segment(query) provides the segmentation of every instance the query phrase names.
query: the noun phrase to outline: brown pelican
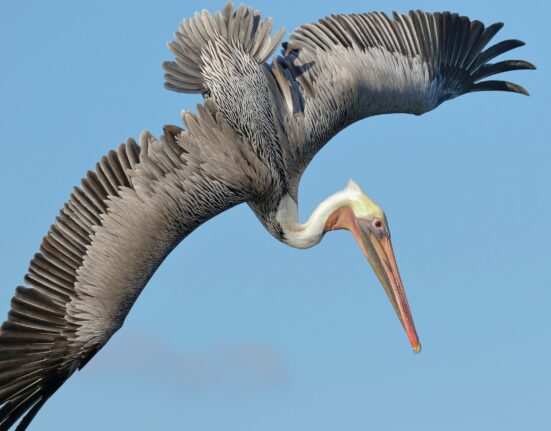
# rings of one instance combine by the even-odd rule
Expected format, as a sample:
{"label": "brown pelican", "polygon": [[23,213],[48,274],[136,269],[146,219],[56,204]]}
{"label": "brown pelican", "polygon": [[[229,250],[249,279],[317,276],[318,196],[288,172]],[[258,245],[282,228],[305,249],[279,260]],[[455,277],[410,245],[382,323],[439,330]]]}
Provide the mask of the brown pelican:
{"label": "brown pelican", "polygon": [[123,324],[124,319],[148,280],[171,250],[201,223],[238,204],[247,203],[273,237],[295,248],[316,246],[330,230],[347,229],[353,234],[381,282],[416,352],[421,349],[392,249],[386,214],[353,182],[321,203],[304,224],[298,220],[298,185],[303,172],[316,153],[339,131],[357,120],[373,115],[397,112],[420,115],[457,96],[475,91],[498,90],[528,94],[521,86],[506,81],[480,80],[503,71],[534,68],[529,62],[513,60],[490,63],[496,56],[524,44],[517,40],[508,40],[486,47],[503,24],[487,25],[449,12],[394,14],[392,19],[382,13],[334,15],[297,29],[283,45],[282,55],[267,63],[283,36],[283,29],[272,36],[272,22],[250,8],[228,5],[219,13],[202,12],[182,22],[169,47],[176,59],[164,64],[167,89],[204,95],[205,101],[195,113],[186,112],[182,115],[185,128],[166,126],[159,140],[145,131],[137,144],[132,138],[104,156],[74,190],[34,257],[25,278],[26,287],[18,287],[0,334],[0,430],[7,430],[22,416],[17,430],[25,430],[44,403],[76,370],[81,369]]}

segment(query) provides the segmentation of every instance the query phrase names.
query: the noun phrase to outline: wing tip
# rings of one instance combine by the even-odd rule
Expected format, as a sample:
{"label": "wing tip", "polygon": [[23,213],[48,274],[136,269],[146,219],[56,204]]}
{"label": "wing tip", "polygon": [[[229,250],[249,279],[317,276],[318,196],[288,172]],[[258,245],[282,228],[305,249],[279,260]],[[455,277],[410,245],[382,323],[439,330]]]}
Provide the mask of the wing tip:
{"label": "wing tip", "polygon": [[470,87],[469,92],[486,91],[500,91],[511,92],[525,95],[526,96],[530,96],[530,93],[525,88],[518,84],[506,81],[501,81],[487,80],[489,81],[484,81],[474,84]]}

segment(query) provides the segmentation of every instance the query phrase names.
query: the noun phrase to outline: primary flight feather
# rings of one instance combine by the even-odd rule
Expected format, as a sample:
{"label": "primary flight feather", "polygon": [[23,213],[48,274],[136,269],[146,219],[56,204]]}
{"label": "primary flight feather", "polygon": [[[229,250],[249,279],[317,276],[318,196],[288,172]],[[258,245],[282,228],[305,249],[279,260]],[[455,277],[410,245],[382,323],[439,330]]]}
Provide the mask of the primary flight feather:
{"label": "primary flight feather", "polygon": [[455,14],[414,12],[389,16],[382,13],[334,15],[298,28],[283,45],[282,54],[267,63],[283,38],[283,29],[272,36],[272,22],[249,7],[228,5],[215,15],[205,10],[182,22],[169,47],[176,58],[164,64],[166,87],[174,91],[203,94],[205,101],[195,113],[183,113],[184,128],[166,125],[159,140],[145,131],[137,144],[132,138],[102,158],[74,190],[32,260],[23,286],[17,287],[8,316],[0,330],[0,431],[8,429],[23,417],[16,430],[24,430],[51,395],[77,370],[82,368],[122,325],[126,316],[145,285],[170,251],[199,225],[223,211],[241,203],[247,203],[273,237],[293,247],[306,248],[319,243],[326,232],[337,229],[351,230],[385,289],[415,351],[421,349],[391,245],[386,214],[353,182],[321,203],[304,224],[298,221],[298,187],[302,174],[314,155],[338,132],[357,120],[374,115],[398,112],[420,115],[433,109],[444,101],[469,92],[496,90],[528,94],[521,86],[509,82],[483,79],[505,71],[535,68],[522,60],[489,61],[524,43],[511,39],[487,47],[503,24],[486,25]]}

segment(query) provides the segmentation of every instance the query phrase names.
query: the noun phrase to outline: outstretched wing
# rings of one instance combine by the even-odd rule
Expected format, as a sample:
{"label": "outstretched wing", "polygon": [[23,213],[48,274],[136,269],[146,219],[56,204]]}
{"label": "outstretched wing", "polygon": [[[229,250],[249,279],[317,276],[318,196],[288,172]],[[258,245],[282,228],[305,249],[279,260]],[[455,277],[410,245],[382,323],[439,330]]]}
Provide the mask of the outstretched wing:
{"label": "outstretched wing", "polygon": [[535,68],[531,63],[519,60],[510,60],[493,63],[488,62],[501,54],[524,44],[518,40],[506,40],[484,49],[503,25],[499,23],[486,27],[481,22],[447,12],[435,14],[413,11],[406,15],[394,13],[393,20],[383,13],[373,13],[329,16],[316,23],[302,26],[291,35],[288,43],[284,44],[284,58],[276,59],[273,68],[280,84],[286,78],[290,83],[285,90],[292,93],[295,80],[301,88],[304,133],[305,140],[295,152],[302,154],[295,169],[299,176],[319,149],[334,135],[348,125],[365,117],[387,113],[411,113],[419,115],[433,109],[444,101],[469,92],[495,90],[529,94],[520,86],[506,81],[480,80],[498,73],[513,70]]}
{"label": "outstretched wing", "polygon": [[250,199],[263,190],[263,180],[269,181],[267,172],[250,147],[244,144],[221,118],[212,102],[207,102],[206,107],[199,106],[199,116],[183,114],[187,132],[175,126],[165,126],[165,134],[160,141],[148,133],[142,134],[140,146],[131,139],[101,159],[94,172],[89,172],[65,205],[32,261],[25,279],[27,287],[17,287],[8,316],[0,330],[0,430],[7,430],[26,413],[17,430],[24,430],[44,403],[75,370],[82,368],[119,328],[144,286],[166,256],[183,238],[204,221],[233,206]]}

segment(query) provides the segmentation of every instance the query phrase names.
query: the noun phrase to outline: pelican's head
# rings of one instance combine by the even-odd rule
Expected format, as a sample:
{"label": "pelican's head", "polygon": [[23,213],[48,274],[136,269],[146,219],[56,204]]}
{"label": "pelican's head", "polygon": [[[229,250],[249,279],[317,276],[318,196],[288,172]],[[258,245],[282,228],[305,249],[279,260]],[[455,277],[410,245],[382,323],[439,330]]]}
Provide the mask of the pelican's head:
{"label": "pelican's head", "polygon": [[345,191],[350,200],[332,212],[329,216],[324,227],[324,232],[339,229],[345,229],[351,232],[371,265],[387,294],[397,315],[401,322],[416,353],[421,349],[410,309],[394,255],[387,218],[382,208],[367,196],[355,182],[350,181]]}
{"label": "pelican's head", "polygon": [[372,200],[367,196],[355,182],[350,181],[345,189],[331,196],[319,205],[305,224],[299,224],[297,220],[297,207],[294,201],[283,201],[278,212],[278,219],[285,236],[283,240],[289,245],[300,248],[306,248],[318,243],[325,233],[334,230],[345,229],[351,232],[368,260],[385,290],[399,319],[405,330],[415,352],[419,352],[421,348],[396,262],[390,238],[390,231],[384,211]]}

